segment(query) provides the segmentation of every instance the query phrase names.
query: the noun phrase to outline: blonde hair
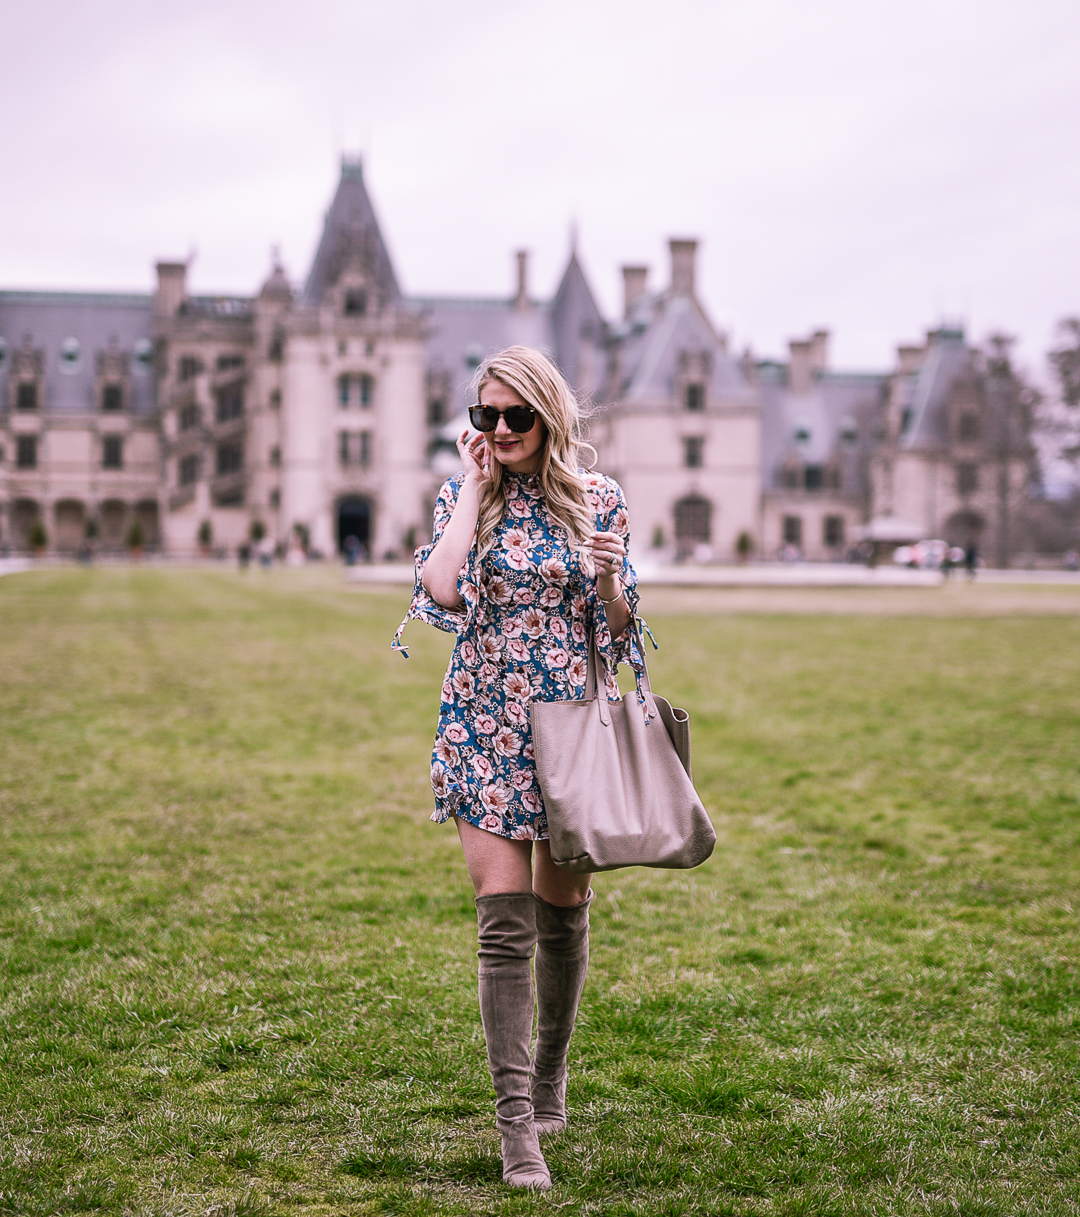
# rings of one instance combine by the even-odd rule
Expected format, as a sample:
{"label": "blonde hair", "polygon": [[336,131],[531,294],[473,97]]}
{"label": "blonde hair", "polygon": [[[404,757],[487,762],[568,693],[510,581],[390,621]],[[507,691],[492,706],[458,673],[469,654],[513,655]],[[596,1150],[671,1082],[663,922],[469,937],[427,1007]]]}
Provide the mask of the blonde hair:
{"label": "blonde hair", "polygon": [[[583,438],[583,426],[588,414],[557,367],[543,353],[524,346],[512,346],[487,359],[477,371],[473,384],[477,398],[485,385],[495,380],[512,390],[536,410],[546,429],[537,478],[553,520],[566,530],[572,548],[578,548],[581,560],[591,575],[590,551],[582,548],[596,528],[595,515],[588,504],[579,464],[594,465],[597,451]],[[495,533],[504,517],[507,503],[506,483],[502,464],[491,457],[491,477],[481,502],[477,528],[477,554],[482,557],[492,546]],[[585,453],[591,454],[586,462],[581,459]]]}

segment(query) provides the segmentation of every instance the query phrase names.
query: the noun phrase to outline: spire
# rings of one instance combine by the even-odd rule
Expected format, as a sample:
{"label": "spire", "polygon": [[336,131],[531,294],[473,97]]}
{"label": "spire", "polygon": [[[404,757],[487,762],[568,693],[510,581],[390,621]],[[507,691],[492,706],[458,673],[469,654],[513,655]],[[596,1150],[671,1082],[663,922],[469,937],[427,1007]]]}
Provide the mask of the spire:
{"label": "spire", "polygon": [[384,304],[395,303],[400,297],[400,291],[389,255],[364,183],[360,159],[343,156],[339,184],[327,215],[323,232],[302,297],[305,306],[319,306],[347,268],[360,271]]}

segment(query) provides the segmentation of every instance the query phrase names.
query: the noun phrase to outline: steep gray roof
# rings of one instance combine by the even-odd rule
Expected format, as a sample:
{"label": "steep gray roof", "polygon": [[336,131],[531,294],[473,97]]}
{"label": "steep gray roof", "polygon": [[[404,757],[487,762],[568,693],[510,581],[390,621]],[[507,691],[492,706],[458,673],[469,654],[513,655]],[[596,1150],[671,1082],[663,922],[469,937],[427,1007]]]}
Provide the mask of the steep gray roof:
{"label": "steep gray roof", "polygon": [[917,373],[912,376],[909,389],[910,397],[903,405],[903,410],[910,410],[910,420],[900,437],[900,447],[907,449],[933,449],[947,446],[949,442],[948,407],[952,393],[958,380],[972,373],[974,353],[967,345],[962,330],[942,328],[929,334],[926,355]]}
{"label": "steep gray roof", "polygon": [[[845,492],[860,493],[866,490],[866,457],[873,444],[874,419],[888,380],[887,373],[820,372],[807,393],[793,393],[789,387],[787,366],[776,363],[758,364],[758,382],[761,404],[761,453],[762,487],[768,489],[778,486],[780,471],[786,460],[794,459],[807,464],[839,463]],[[803,432],[807,438],[796,440],[796,431]]]}
{"label": "steep gray roof", "polygon": [[397,279],[368,194],[364,185],[360,161],[343,160],[341,176],[335,196],[325,219],[324,229],[301,300],[302,305],[318,306],[348,264],[353,263],[361,268],[375,286],[385,304],[395,304],[401,296]]}
{"label": "steep gray roof", "polygon": [[682,353],[708,353],[711,370],[706,396],[710,403],[753,403],[755,394],[735,360],[727,353],[721,340],[695,299],[686,294],[643,297],[619,334],[621,384],[615,387],[620,401],[628,404],[672,397],[677,380],[679,359]]}
{"label": "steep gray roof", "polygon": [[0,291],[0,336],[6,348],[0,367],[0,394],[6,394],[7,379],[14,351],[26,345],[44,355],[44,398],[40,407],[46,411],[92,411],[99,406],[93,397],[98,354],[111,350],[127,357],[132,398],[130,408],[136,412],[153,411],[156,401],[151,352],[152,310],[153,297],[149,294],[119,293]]}
{"label": "steep gray roof", "polygon": [[579,367],[582,341],[595,345],[602,340],[604,329],[603,319],[575,251],[573,251],[551,306],[551,323],[555,360],[565,376],[574,384],[582,377]]}

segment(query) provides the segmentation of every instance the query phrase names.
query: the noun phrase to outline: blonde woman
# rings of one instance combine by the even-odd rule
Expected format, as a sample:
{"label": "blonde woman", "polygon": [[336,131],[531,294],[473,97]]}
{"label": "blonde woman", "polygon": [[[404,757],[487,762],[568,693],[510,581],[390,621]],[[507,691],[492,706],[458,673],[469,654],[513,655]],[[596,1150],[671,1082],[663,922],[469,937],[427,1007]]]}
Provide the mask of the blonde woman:
{"label": "blonde woman", "polygon": [[[409,615],[458,635],[443,687],[431,773],[437,823],[454,818],[476,896],[479,944],[479,999],[502,1145],[503,1180],[516,1187],[549,1188],[552,1181],[537,1137],[565,1128],[568,1047],[588,966],[590,876],[562,872],[551,860],[545,811],[535,772],[529,715],[531,700],[575,700],[584,694],[590,633],[595,635],[604,665],[608,697],[619,698],[615,674],[619,660],[640,664],[629,626],[637,605],[634,574],[627,560],[628,518],[622,491],[614,480],[579,468],[582,417],[576,397],[556,367],[538,351],[514,346],[489,359],[478,372],[471,420],[479,435],[464,431],[456,442],[464,469],[443,485],[434,512],[433,543],[417,552],[417,581]],[[535,1003],[537,1022],[536,1045],[530,1054]],[[535,947],[535,997],[530,961]]]}

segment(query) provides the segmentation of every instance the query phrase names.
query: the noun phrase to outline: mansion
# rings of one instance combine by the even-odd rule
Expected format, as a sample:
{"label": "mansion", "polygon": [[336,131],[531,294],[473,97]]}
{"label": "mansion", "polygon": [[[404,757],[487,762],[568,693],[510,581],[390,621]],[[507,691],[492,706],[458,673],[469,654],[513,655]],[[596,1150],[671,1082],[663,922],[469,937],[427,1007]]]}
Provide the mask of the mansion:
{"label": "mansion", "polygon": [[184,262],[159,262],[153,294],[0,291],[0,548],[74,554],[89,543],[105,551],[139,544],[181,557],[261,539],[328,554],[354,547],[376,559],[402,558],[429,535],[433,503],[441,482],[458,467],[451,437],[464,426],[470,379],[485,356],[515,342],[545,349],[595,410],[590,425],[601,469],[621,481],[630,504],[636,554],[662,560],[728,561],[751,555],[839,559],[862,537],[899,541],[940,535],[954,544],[1001,550],[1030,480],[1034,456],[1014,393],[958,328],[937,328],[922,345],[900,347],[895,368],[867,374],[831,370],[825,330],[793,342],[783,363],[733,354],[696,293],[694,240],[671,240],[667,283],[654,289],[645,266],[625,266],[623,316],[612,321],[601,314],[575,251],[551,300],[537,299],[529,290],[527,256],[517,254],[516,290],[505,298],[416,297],[402,293],[357,162],[346,159],[310,273],[297,291],[277,264],[255,296],[190,295]]}

